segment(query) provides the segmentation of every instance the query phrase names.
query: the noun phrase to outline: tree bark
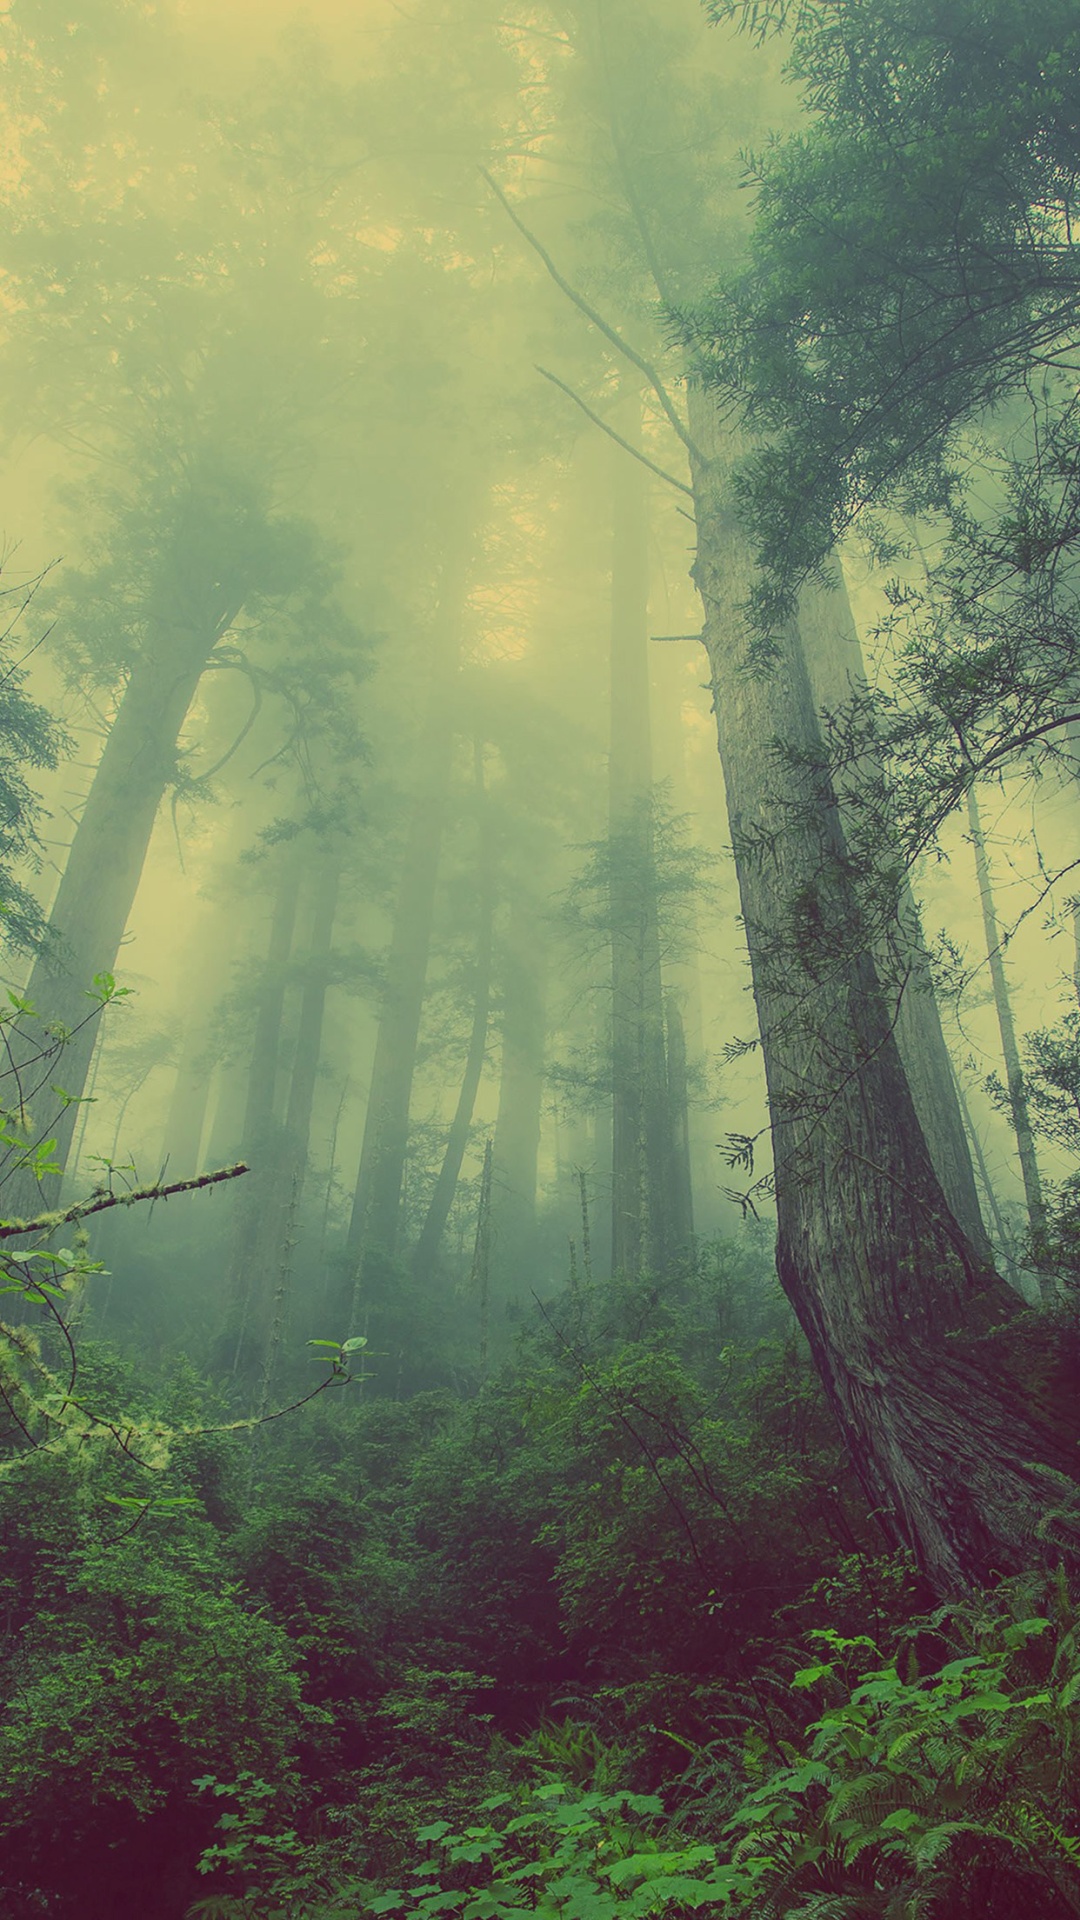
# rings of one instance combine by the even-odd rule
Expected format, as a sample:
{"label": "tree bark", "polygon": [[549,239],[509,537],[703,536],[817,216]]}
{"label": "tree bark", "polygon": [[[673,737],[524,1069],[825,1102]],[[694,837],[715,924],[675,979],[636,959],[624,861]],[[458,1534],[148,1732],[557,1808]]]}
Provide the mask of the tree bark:
{"label": "tree bark", "polygon": [[[893,1005],[897,1043],[922,1129],[952,1212],[974,1246],[988,1259],[992,1253],[985,1230],[952,1064],[939,1013],[930,964],[914,897],[907,882],[903,884],[897,920],[875,944],[883,986]],[[862,650],[841,570],[836,565],[830,586],[807,584],[799,599],[799,625],[815,700],[820,714],[840,714],[867,685]],[[842,822],[846,810],[843,790],[838,795]]]}
{"label": "tree bark", "polygon": [[[1077,1500],[1080,1433],[1070,1341],[1032,1316],[961,1230],[949,1208],[917,1117],[868,938],[860,938],[859,904],[798,631],[789,625],[766,662],[751,659],[743,613],[754,572],[747,540],[737,518],[728,477],[735,448],[707,395],[692,389],[692,433],[702,453],[692,461],[698,528],[696,579],[703,601],[720,750],[768,1084],[775,1167],[779,1276],[807,1338],[822,1382],[868,1499],[894,1537],[911,1545],[931,1581],[942,1591],[963,1590],[1058,1550],[1033,1538],[1034,1523]],[[1065,1518],[1053,1523],[1075,1552],[1079,1530]]]}

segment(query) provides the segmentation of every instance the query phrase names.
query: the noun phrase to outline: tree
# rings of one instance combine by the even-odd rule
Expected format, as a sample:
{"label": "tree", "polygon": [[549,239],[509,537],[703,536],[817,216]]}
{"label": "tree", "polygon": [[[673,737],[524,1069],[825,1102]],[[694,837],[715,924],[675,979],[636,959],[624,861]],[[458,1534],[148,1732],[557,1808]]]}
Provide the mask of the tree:
{"label": "tree", "polygon": [[[935,509],[956,499],[958,432],[991,406],[1027,390],[1035,416],[1066,430],[1038,443],[1049,491],[1072,497],[1069,364],[1074,357],[1080,263],[1069,214],[1080,153],[1070,79],[1080,51],[1080,30],[1067,0],[1026,12],[1008,0],[924,0],[917,9],[871,4],[753,6],[740,0],[705,0],[713,19],[737,19],[762,35],[791,26],[790,75],[800,84],[812,117],[754,164],[755,218],[746,264],[728,275],[691,322],[704,377],[740,397],[763,440],[749,452],[739,476],[762,569],[753,602],[764,624],[792,609],[798,581],[825,560],[842,531],[867,505],[900,499]],[[1013,566],[1044,571],[1071,536],[1072,511],[1044,516],[1032,503],[1011,527]]]}
{"label": "tree", "polygon": [[31,950],[41,941],[45,925],[40,906],[19,872],[40,867],[41,846],[38,830],[43,809],[27,777],[32,771],[55,767],[67,745],[65,734],[48,711],[28,694],[25,662],[40,642],[31,640],[26,629],[39,581],[11,581],[9,561],[7,582],[0,578],[0,899],[3,933],[12,949]]}

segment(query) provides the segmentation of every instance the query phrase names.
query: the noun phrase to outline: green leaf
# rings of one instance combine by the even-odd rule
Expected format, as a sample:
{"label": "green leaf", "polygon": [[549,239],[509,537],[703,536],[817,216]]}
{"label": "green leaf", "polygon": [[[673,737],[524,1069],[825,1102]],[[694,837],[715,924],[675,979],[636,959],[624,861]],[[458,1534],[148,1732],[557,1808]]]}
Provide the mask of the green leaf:
{"label": "green leaf", "polygon": [[450,1832],[450,1823],[444,1820],[439,1820],[418,1830],[416,1836],[418,1842],[423,1843],[437,1842]]}

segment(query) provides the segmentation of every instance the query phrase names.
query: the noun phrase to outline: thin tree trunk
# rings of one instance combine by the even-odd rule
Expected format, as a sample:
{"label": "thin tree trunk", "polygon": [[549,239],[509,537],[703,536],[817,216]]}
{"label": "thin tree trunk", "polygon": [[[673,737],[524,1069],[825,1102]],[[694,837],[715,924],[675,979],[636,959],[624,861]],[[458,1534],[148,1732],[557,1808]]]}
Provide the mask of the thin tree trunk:
{"label": "thin tree trunk", "polygon": [[683,1253],[692,1245],[694,1232],[693,1195],[689,1117],[687,1050],[681,1013],[673,995],[668,995],[665,1002],[668,1087],[668,1104],[671,1128],[670,1159],[670,1213],[673,1251]]}
{"label": "thin tree trunk", "polygon": [[200,1147],[204,1130],[212,1076],[212,1063],[207,1054],[207,1033],[203,1022],[192,1017],[186,1030],[164,1131],[162,1159],[169,1169],[170,1177],[188,1177],[197,1171]]}
{"label": "thin tree trunk", "polygon": [[418,788],[413,802],[387,960],[387,981],[380,1018],[346,1246],[354,1277],[353,1294],[356,1313],[363,1261],[370,1251],[392,1259],[398,1239],[412,1087],[430,949],[435,901],[455,737],[450,694],[458,665],[472,551],[463,525],[460,546],[448,550],[432,647],[436,667],[430,683],[426,722],[420,743]]}
{"label": "thin tree trunk", "polygon": [[957,1098],[969,1137],[978,1174],[997,1236],[1001,1260],[1011,1283],[1020,1291],[1020,1279],[1014,1252],[1013,1240],[1003,1215],[986,1159],[982,1143],[971,1113],[963,1086],[957,1073],[956,1080]]}
{"label": "thin tree trunk", "polygon": [[248,1371],[252,1362],[252,1352],[264,1335],[265,1282],[281,1245],[281,1200],[286,1159],[284,1138],[276,1104],[285,1002],[303,869],[303,848],[298,838],[282,848],[262,981],[259,988],[253,1045],[248,1075],[242,1152],[251,1167],[238,1210],[231,1274],[231,1315],[234,1331],[232,1372]]}
{"label": "thin tree trunk", "polygon": [[[620,450],[613,457],[613,523],[610,674],[609,833],[612,1017],[612,1271],[633,1279],[645,1268],[661,1273],[671,1253],[666,1174],[669,1154],[663,1010],[652,813],[652,774],[648,671],[648,487],[643,469]],[[640,435],[640,400],[635,396],[633,418],[624,422],[629,441]]]}
{"label": "thin tree trunk", "polygon": [[257,1157],[266,1138],[273,1135],[276,1094],[280,1064],[281,1030],[304,864],[304,851],[298,838],[287,844],[281,854],[263,976],[258,992],[256,1021],[248,1075],[243,1135],[243,1153]]}
{"label": "thin tree trunk", "polygon": [[481,1377],[486,1377],[489,1357],[490,1260],[491,1242],[493,1156],[492,1142],[490,1136],[486,1142],[482,1169],[471,1275],[471,1286],[478,1295],[479,1323],[478,1357]]}
{"label": "thin tree trunk", "polygon": [[531,903],[519,890],[512,902],[503,955],[502,978],[503,1017],[498,1109],[494,1136],[492,1219],[497,1271],[509,1280],[530,1267],[536,1228],[536,1203],[546,1029],[546,944]]}
{"label": "thin tree trunk", "polygon": [[[177,1071],[163,1134],[162,1159],[169,1167],[173,1176],[185,1177],[199,1170],[199,1151],[205,1130],[214,1070],[211,1020],[213,1001],[208,1002],[204,990],[196,1009],[188,1013]],[[228,971],[235,947],[236,923],[232,915],[219,912],[212,919],[204,918],[189,946],[189,964],[186,971],[198,979],[222,979]]]}
{"label": "thin tree trunk", "polygon": [[495,896],[495,879],[490,810],[484,792],[483,745],[477,742],[475,758],[478,846],[478,929],[473,984],[473,1020],[457,1105],[449,1128],[443,1159],[411,1261],[415,1275],[430,1274],[434,1269],[460,1175],[486,1055],[490,1012]]}
{"label": "thin tree trunk", "polygon": [[309,948],[306,959],[298,1027],[285,1121],[287,1147],[297,1183],[298,1204],[302,1195],[307,1169],[311,1125],[322,1047],[322,1038],[334,930],[341,879],[341,857],[331,853],[324,857],[316,877]]}
{"label": "thin tree trunk", "polygon": [[[1020,1164],[1034,1257],[1037,1266],[1045,1256],[1047,1215],[1030,1116],[995,905],[988,857],[976,793],[973,785],[967,791],[968,828],[973,849],[992,989],[1005,1069],[1010,1116]],[[1045,1292],[1051,1285],[1045,1276],[1040,1283]]]}
{"label": "thin tree trunk", "polygon": [[[705,454],[692,462],[698,522],[697,584],[702,595],[721,756],[769,1090],[777,1202],[779,1275],[809,1342],[823,1385],[871,1505],[945,1592],[1026,1567],[1039,1553],[1032,1523],[1076,1492],[1079,1427],[1071,1355],[1059,1334],[1026,1313],[1016,1295],[968,1241],[949,1209],[920,1127],[869,945],[859,937],[860,911],[797,628],[780,633],[770,660],[751,664],[743,615],[754,571],[726,478],[735,449],[707,394],[691,389],[692,432]],[[1075,1538],[1068,1522],[1060,1519],[1056,1538]]]}
{"label": "thin tree trunk", "polygon": [[454,737],[443,698],[433,703],[423,743],[424,786],[413,807],[387,962],[387,983],[379,1024],[347,1245],[357,1271],[364,1256],[374,1250],[392,1258],[397,1245],[413,1077],[429,955]]}

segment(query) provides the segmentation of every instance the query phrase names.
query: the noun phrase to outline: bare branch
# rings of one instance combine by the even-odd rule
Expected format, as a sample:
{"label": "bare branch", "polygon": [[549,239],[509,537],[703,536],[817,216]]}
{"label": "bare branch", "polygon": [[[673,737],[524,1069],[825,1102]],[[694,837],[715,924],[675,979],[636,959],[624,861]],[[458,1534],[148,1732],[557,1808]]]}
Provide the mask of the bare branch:
{"label": "bare branch", "polygon": [[682,421],[656,368],[624,339],[614,327],[565,278],[541,242],[523,222],[511,202],[485,167],[480,169],[482,176],[501,204],[514,225],[541,260],[550,276],[563,293],[623,356],[640,371],[655,393],[665,415],[676,434],[693,458],[704,466],[709,464]]}
{"label": "bare branch", "polygon": [[692,498],[693,494],[692,488],[668,472],[635,447],[590,407],[576,391],[550,371],[537,364],[535,370],[570,398],[590,420],[618,445],[666,483]]}

